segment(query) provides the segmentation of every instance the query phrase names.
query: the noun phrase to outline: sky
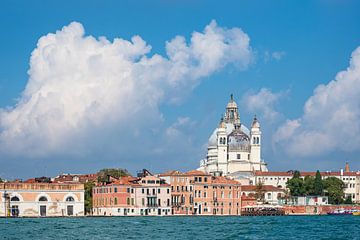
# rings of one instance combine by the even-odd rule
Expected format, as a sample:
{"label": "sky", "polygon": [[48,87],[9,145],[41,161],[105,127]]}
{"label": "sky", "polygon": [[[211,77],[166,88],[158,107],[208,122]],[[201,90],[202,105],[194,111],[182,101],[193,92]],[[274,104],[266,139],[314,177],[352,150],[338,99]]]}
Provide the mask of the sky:
{"label": "sky", "polygon": [[242,123],[249,127],[255,114],[260,122],[263,135],[262,156],[270,170],[285,171],[293,169],[306,170],[339,170],[348,161],[352,170],[360,169],[360,24],[359,1],[204,1],[17,1],[3,0],[0,4],[0,177],[9,179],[56,175],[60,173],[88,173],[110,167],[127,168],[132,174],[144,167],[157,174],[174,168],[183,171],[198,168],[200,160],[206,156],[207,140],[219,122],[232,93],[237,101]]}

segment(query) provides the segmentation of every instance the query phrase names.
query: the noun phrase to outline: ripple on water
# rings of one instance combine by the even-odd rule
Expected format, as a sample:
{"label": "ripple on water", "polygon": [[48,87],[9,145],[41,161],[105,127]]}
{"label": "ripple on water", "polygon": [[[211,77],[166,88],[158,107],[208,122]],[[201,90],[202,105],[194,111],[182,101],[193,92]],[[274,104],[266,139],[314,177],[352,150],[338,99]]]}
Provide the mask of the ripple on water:
{"label": "ripple on water", "polygon": [[143,239],[141,240],[152,239],[262,239],[360,239],[359,235],[360,229],[360,218],[353,216],[288,216],[284,217],[158,217],[122,217],[100,218],[73,218],[37,219],[0,219],[0,239],[80,239]]}

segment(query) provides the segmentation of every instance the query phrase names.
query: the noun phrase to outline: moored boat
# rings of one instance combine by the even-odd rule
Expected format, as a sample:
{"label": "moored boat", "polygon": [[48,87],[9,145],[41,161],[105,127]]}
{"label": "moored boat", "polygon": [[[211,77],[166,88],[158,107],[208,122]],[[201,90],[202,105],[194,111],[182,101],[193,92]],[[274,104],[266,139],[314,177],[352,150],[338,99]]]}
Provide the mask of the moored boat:
{"label": "moored boat", "polygon": [[356,211],[351,214],[355,216],[360,216],[360,211]]}
{"label": "moored boat", "polygon": [[327,213],[329,215],[352,215],[353,213],[353,211],[351,210],[340,209],[336,209]]}

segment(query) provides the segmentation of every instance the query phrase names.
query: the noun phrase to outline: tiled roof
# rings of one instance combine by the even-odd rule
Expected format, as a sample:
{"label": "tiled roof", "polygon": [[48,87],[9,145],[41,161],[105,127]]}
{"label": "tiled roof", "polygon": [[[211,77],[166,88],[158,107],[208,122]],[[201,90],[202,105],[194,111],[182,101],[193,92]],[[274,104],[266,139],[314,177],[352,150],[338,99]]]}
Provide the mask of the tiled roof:
{"label": "tiled roof", "polygon": [[241,183],[235,180],[230,179],[225,177],[214,177],[212,181],[213,184],[226,184],[241,185]]}
{"label": "tiled roof", "polygon": [[[267,191],[284,191],[283,189],[270,185],[263,185],[262,188],[262,190]],[[256,191],[257,187],[256,185],[243,185],[241,188],[242,191]]]}

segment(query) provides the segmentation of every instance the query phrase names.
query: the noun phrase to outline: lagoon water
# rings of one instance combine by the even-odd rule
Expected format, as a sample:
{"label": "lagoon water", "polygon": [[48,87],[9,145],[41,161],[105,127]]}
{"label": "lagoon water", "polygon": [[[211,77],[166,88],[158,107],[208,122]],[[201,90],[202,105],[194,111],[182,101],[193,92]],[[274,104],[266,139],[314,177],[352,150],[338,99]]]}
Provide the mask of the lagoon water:
{"label": "lagoon water", "polygon": [[142,239],[140,240],[155,239],[360,239],[360,217],[356,216],[284,216],[280,217],[109,217],[64,218],[0,219],[0,239],[115,239]]}

